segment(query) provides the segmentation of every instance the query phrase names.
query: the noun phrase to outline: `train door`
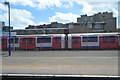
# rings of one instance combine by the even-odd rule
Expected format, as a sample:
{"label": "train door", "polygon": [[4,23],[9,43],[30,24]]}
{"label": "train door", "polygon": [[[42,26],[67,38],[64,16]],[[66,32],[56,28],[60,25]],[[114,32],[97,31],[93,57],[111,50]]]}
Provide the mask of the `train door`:
{"label": "train door", "polygon": [[7,50],[7,37],[2,37],[2,41],[1,39],[2,43],[2,50]]}
{"label": "train door", "polygon": [[53,40],[52,45],[53,49],[60,49],[61,47],[61,36],[53,36],[52,42]]}
{"label": "train door", "polygon": [[27,49],[35,49],[35,37],[30,37],[28,38],[27,39]]}
{"label": "train door", "polygon": [[108,48],[109,47],[108,43],[109,45],[109,38],[108,40],[109,37],[105,35],[106,36],[101,35],[100,38],[100,48]]}
{"label": "train door", "polygon": [[100,37],[100,47],[103,48],[118,48],[118,37],[115,35],[103,35],[101,36]]}
{"label": "train door", "polygon": [[118,36],[114,35],[110,35],[109,38],[109,42],[108,47],[111,48],[118,48]]}
{"label": "train door", "polygon": [[20,48],[23,49],[27,49],[25,50],[30,49],[35,49],[35,37],[21,37],[20,40]]}
{"label": "train door", "polygon": [[80,37],[78,36],[72,36],[72,48],[75,49],[79,49],[80,47]]}
{"label": "train door", "polygon": [[20,40],[20,49],[27,49],[27,38],[21,37]]}

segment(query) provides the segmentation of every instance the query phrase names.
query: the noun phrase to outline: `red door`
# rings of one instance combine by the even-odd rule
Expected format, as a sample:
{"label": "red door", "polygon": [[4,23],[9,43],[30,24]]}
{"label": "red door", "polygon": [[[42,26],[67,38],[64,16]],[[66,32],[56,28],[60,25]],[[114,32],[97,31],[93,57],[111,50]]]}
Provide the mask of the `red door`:
{"label": "red door", "polygon": [[110,35],[109,38],[109,48],[118,48],[118,36],[116,35]]}
{"label": "red door", "polygon": [[106,35],[101,35],[100,38],[100,47],[103,48],[109,48],[109,44],[108,46],[109,42],[109,38],[108,40],[109,37]]}
{"label": "red door", "polygon": [[23,49],[35,49],[35,37],[21,37],[20,40],[20,48]]}
{"label": "red door", "polygon": [[72,48],[75,49],[79,49],[80,47],[80,36],[72,36]]}
{"label": "red door", "polygon": [[2,48],[3,50],[7,50],[7,37],[3,37],[2,40]]}
{"label": "red door", "polygon": [[60,49],[61,47],[61,36],[53,36],[52,41],[52,45],[53,49]]}
{"label": "red door", "polygon": [[118,36],[116,35],[103,35],[101,36],[100,37],[100,47],[103,48],[118,48]]}
{"label": "red door", "polygon": [[21,37],[20,40],[20,49],[27,49],[27,38],[25,37]]}
{"label": "red door", "polygon": [[27,49],[35,49],[35,38],[33,37],[28,37],[27,40]]}

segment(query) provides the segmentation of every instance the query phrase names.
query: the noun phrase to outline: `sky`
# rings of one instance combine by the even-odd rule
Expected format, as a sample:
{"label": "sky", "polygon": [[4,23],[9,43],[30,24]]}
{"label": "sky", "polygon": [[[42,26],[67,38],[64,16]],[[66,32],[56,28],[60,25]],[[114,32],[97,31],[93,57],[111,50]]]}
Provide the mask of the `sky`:
{"label": "sky", "polygon": [[[113,16],[118,18],[118,1],[120,0],[99,0],[101,1],[93,0],[0,0],[0,21],[4,21],[6,26],[8,25],[8,9],[7,5],[4,4],[4,1],[8,1],[10,2],[11,18],[11,27],[12,25],[14,29],[24,29],[29,25],[35,25],[50,24],[52,22],[56,22],[56,21],[60,23],[66,23],[73,22],[77,22],[77,17],[81,17],[79,16],[82,15],[87,14],[88,16],[96,14],[99,12],[113,12]],[[117,26],[118,28],[118,25]]]}

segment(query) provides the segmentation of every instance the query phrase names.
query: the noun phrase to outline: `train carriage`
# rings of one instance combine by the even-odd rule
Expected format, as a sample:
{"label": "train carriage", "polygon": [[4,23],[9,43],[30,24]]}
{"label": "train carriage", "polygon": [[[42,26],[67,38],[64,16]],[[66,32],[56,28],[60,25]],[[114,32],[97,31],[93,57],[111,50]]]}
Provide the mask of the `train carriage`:
{"label": "train carriage", "polygon": [[31,49],[35,49],[35,45],[36,41],[35,42],[36,37],[34,36],[24,36],[20,37],[20,49],[25,49],[27,50]]}
{"label": "train carriage", "polygon": [[84,49],[89,49],[87,48],[94,49],[99,48],[99,36],[97,35],[82,35],[81,38],[81,48]]}
{"label": "train carriage", "polygon": [[100,48],[107,49],[113,49],[118,48],[118,36],[115,34],[104,34],[100,35]]}
{"label": "train carriage", "polygon": [[[68,34],[68,36],[67,36],[64,34],[52,34],[36,35],[21,35],[11,36],[10,41],[11,48],[12,50],[21,49],[27,50],[32,49],[117,49],[119,47],[120,49],[120,34],[118,33],[85,33],[87,34],[82,33],[84,34]],[[9,45],[8,46],[8,41],[9,41],[8,37],[1,37],[2,44],[1,48],[3,49],[1,50],[7,50]]]}

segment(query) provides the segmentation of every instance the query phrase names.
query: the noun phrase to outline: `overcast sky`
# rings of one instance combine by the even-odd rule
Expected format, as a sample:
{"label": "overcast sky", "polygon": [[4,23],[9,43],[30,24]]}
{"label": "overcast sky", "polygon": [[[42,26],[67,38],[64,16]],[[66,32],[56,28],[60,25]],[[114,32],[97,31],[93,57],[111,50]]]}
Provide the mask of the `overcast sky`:
{"label": "overcast sky", "polygon": [[0,21],[4,21],[6,26],[8,24],[7,13],[8,10],[6,5],[4,5],[4,1],[8,1],[10,2],[11,10],[11,24],[14,28],[15,29],[23,29],[29,25],[35,25],[46,24],[57,21],[58,22],[62,23],[77,22],[77,17],[80,17],[80,15],[85,15],[83,14],[91,15],[95,14],[99,12],[104,12],[109,11],[107,12],[112,12],[114,13],[114,17],[118,17],[118,1],[120,0],[102,0],[98,1],[94,0],[1,0],[0,3]]}

